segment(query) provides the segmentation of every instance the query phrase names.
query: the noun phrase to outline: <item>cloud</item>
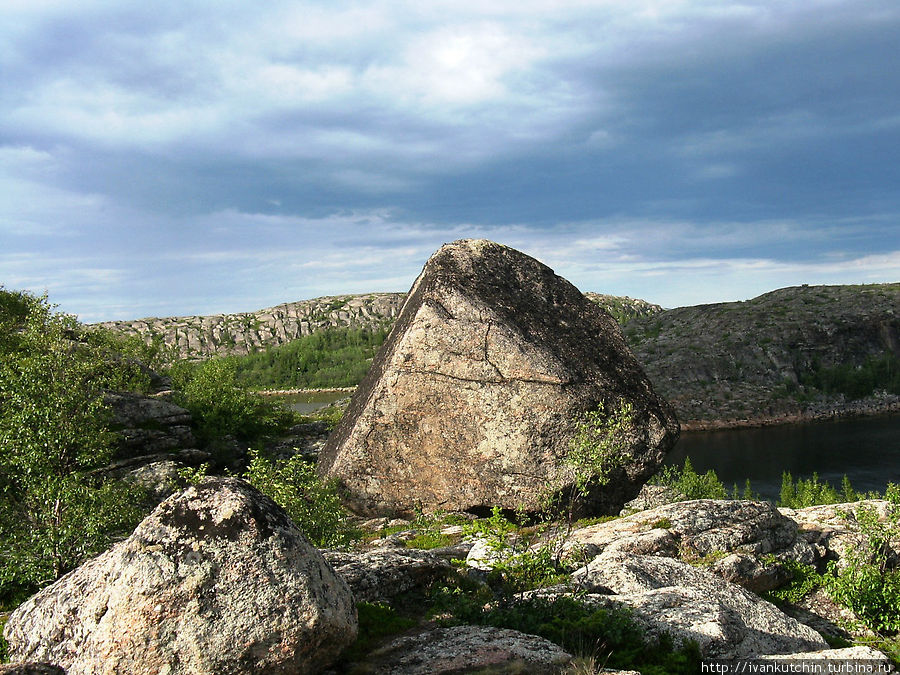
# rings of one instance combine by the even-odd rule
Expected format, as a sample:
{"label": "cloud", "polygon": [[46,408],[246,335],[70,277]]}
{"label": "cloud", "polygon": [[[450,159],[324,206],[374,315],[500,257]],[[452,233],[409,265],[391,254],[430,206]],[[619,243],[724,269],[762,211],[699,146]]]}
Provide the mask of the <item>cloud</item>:
{"label": "cloud", "polygon": [[89,0],[74,2],[7,2],[0,10],[0,124],[0,281],[50,289],[67,307],[95,318],[131,306],[133,313],[173,313],[255,308],[305,296],[389,284],[403,291],[434,248],[454,238],[483,235],[545,259],[583,287],[645,296],[668,304],[747,295],[809,275],[818,279],[896,279],[894,258],[872,258],[898,249],[900,116],[900,71],[883,66],[900,58],[900,7],[888,0],[803,2],[674,0],[538,0],[296,3],[279,0],[261,5]]}

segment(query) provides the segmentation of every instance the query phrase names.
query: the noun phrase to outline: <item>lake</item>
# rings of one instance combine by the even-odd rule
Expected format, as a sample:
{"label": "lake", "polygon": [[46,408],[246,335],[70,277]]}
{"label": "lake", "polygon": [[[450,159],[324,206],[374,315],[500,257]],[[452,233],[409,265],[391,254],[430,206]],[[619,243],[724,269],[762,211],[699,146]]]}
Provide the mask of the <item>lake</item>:
{"label": "lake", "polygon": [[309,414],[338,400],[352,396],[352,392],[346,391],[317,391],[315,392],[305,392],[297,394],[277,395],[277,399],[284,402],[292,409],[302,414]]}
{"label": "lake", "polygon": [[839,488],[844,474],[848,476],[854,488],[859,491],[875,490],[883,492],[888,482],[900,483],[900,415],[887,417],[863,418],[784,425],[760,428],[684,433],[675,448],[666,458],[665,464],[682,466],[686,457],[690,457],[693,467],[701,474],[712,468],[729,490],[735,482],[743,489],[745,479],[750,478],[753,490],[765,499],[778,500],[780,491],[782,471],[790,471],[794,479],[810,477],[816,471],[821,479]]}

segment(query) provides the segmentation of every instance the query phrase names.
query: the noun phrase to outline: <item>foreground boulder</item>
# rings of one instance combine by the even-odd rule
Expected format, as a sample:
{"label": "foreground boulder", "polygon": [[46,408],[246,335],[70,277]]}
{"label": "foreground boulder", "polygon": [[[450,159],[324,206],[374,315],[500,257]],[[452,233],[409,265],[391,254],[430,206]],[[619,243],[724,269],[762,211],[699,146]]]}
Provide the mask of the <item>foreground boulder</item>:
{"label": "foreground boulder", "polygon": [[5,629],[11,660],[44,662],[62,666],[69,675],[128,674],[208,675],[267,673],[314,673],[330,662],[355,638],[357,628],[354,601],[346,584],[308,542],[280,507],[243,481],[213,477],[164,501],[128,538],[29,599],[11,615]]}
{"label": "foreground boulder", "polygon": [[390,336],[352,399],[349,409],[319,455],[321,474],[341,479],[353,508],[361,513],[413,512],[416,508],[478,512],[493,506],[538,510],[549,486],[564,491],[572,482],[572,470],[564,462],[579,416],[603,403],[609,412],[626,402],[634,407],[633,421],[624,451],[627,461],[614,471],[608,484],[592,494],[584,512],[616,513],[656,469],[678,437],[678,424],[669,406],[654,394],[649,381],[626,346],[615,320],[545,265],[513,249],[483,240],[464,240],[443,246],[427,263],[410,292]]}
{"label": "foreground boulder", "polygon": [[599,602],[626,606],[632,609],[635,620],[644,625],[650,635],[669,634],[676,642],[695,641],[705,658],[745,659],[763,655],[824,650],[829,646],[817,632],[783,613],[774,606],[739,586],[724,581],[712,573],[671,558],[641,555],[630,555],[608,550],[573,574],[573,581],[589,592],[589,597]]}

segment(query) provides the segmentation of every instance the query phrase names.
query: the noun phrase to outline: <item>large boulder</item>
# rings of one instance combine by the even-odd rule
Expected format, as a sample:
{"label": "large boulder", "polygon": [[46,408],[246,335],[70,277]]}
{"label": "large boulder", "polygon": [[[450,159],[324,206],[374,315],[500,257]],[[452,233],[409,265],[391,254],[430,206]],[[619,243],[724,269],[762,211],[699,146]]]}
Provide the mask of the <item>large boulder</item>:
{"label": "large boulder", "polygon": [[137,528],[130,537],[38,593],[13,612],[5,628],[11,660],[44,662],[62,666],[69,675],[142,674],[192,675],[317,673],[355,639],[357,623],[353,598],[347,586],[278,506],[242,480],[211,478],[164,501]]}
{"label": "large boulder", "polygon": [[363,513],[411,512],[418,508],[480,512],[491,507],[539,509],[549,487],[564,491],[572,483],[572,470],[565,463],[578,416],[603,404],[608,412],[626,402],[634,406],[633,421],[624,452],[628,460],[612,474],[610,482],[587,500],[584,512],[616,513],[655,470],[678,437],[678,424],[668,404],[655,395],[645,374],[626,346],[615,320],[547,266],[513,249],[485,240],[465,240],[446,245],[431,257],[411,289],[394,328],[352,400],[349,409],[319,455],[320,473],[342,480],[352,508]]}

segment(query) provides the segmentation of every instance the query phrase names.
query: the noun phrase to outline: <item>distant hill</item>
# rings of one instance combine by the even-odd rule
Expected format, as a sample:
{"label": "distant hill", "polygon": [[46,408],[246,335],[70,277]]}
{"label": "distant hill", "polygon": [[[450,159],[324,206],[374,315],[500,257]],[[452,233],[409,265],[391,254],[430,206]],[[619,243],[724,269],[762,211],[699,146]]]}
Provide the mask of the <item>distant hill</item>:
{"label": "distant hill", "polygon": [[780,289],[747,301],[678,308],[631,320],[624,328],[626,339],[659,393],[673,403],[682,422],[715,424],[797,416],[821,416],[849,411],[870,412],[895,406],[900,392],[900,283],[850,286],[805,286]]}
{"label": "distant hill", "polygon": [[[213,356],[243,355],[278,346],[329,328],[359,328],[377,330],[393,323],[406,296],[402,293],[369,293],[371,294],[330,296],[279,305],[253,312],[196,316],[158,318],[105,322],[98,325],[149,340],[158,335],[180,358],[203,359]],[[587,297],[604,307],[621,323],[635,317],[651,315],[662,310],[659,306],[637,299],[588,293]]]}
{"label": "distant hill", "polygon": [[[852,286],[802,286],[777,290],[747,301],[665,309],[644,300],[590,293],[585,295],[608,310],[619,321],[627,341],[659,393],[671,401],[686,428],[715,427],[857,412],[868,413],[900,408],[900,283]],[[247,313],[109,322],[102,325],[145,337],[159,336],[183,358],[202,359],[208,357],[266,352],[267,361],[279,361],[284,355],[299,358],[293,345],[289,351],[279,347],[329,328],[380,330],[393,323],[406,295],[398,292],[323,297]],[[283,364],[274,363],[269,370],[275,374]]]}
{"label": "distant hill", "polygon": [[369,293],[371,294],[330,296],[284,304],[252,312],[201,316],[174,317],[105,322],[98,325],[150,340],[157,336],[172,349],[177,357],[185,359],[204,359],[214,356],[243,355],[281,345],[328,328],[365,328],[375,330],[393,322],[405,297],[404,293]]}

